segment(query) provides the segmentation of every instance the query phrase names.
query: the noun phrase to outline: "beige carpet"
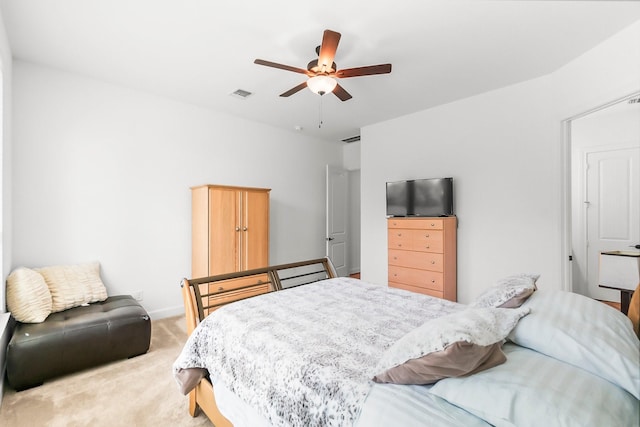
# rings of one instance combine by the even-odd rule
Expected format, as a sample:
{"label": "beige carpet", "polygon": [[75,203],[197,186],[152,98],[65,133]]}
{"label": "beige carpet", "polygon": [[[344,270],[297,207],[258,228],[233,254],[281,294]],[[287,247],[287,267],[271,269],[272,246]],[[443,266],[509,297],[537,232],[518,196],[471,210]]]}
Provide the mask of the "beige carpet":
{"label": "beige carpet", "polygon": [[15,393],[5,382],[5,392],[0,409],[0,426],[24,427],[123,426],[213,426],[202,412],[193,419],[188,413],[188,398],[179,393],[172,375],[171,368],[186,339],[185,317],[173,317],[152,322],[152,337],[150,350],[147,354],[48,381],[41,386]]}

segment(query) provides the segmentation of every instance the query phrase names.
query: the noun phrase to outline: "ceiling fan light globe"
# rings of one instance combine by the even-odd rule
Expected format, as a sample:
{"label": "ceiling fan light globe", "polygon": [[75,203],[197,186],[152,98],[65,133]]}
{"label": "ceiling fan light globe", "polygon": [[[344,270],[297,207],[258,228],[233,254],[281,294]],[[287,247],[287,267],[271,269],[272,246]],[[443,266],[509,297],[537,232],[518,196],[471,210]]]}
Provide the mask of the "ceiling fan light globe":
{"label": "ceiling fan light globe", "polygon": [[307,87],[314,93],[321,95],[331,92],[336,88],[337,82],[334,78],[324,75],[319,75],[310,78],[307,82]]}

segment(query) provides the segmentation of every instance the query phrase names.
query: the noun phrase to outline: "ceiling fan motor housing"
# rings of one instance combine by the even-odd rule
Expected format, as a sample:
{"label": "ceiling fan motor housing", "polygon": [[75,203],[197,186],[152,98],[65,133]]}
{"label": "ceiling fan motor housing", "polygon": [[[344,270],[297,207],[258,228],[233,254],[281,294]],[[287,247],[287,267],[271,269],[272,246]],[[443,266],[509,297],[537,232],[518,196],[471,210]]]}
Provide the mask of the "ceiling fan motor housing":
{"label": "ceiling fan motor housing", "polygon": [[337,70],[337,66],[335,62],[332,63],[331,67],[327,69],[327,67],[318,64],[318,59],[317,59],[310,61],[307,66],[307,69],[312,72],[316,74],[332,74],[336,72]]}

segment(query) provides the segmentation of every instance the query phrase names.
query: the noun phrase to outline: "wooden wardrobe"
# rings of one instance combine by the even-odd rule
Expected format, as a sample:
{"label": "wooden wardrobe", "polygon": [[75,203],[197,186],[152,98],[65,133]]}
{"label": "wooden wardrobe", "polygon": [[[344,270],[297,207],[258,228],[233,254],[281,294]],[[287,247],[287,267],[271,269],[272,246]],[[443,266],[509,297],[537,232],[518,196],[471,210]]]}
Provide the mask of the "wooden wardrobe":
{"label": "wooden wardrobe", "polygon": [[191,187],[192,195],[192,278],[201,277],[265,267],[269,266],[269,199],[270,189],[213,185]]}

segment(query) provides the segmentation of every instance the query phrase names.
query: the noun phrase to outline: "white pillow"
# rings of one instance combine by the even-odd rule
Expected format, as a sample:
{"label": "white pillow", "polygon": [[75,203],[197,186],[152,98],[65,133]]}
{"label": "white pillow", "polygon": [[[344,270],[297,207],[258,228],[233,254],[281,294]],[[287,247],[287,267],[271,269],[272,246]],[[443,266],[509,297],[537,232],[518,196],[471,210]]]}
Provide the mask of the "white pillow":
{"label": "white pillow", "polygon": [[48,287],[43,277],[37,272],[29,268],[21,267],[16,269],[8,276],[6,286],[7,307],[16,320],[23,323],[39,323],[45,320],[52,311],[52,297]]}
{"label": "white pillow", "polygon": [[36,269],[44,278],[51,293],[52,299],[52,312],[57,312],[85,304],[101,301],[104,301],[107,297],[107,291],[100,277],[100,267],[98,262],[73,265],[64,265],[52,266]]}
{"label": "white pillow", "polygon": [[374,382],[389,382],[401,384],[429,384],[445,377],[466,375],[490,368],[504,362],[504,356],[500,348],[503,341],[519,320],[528,313],[530,309],[471,308],[428,321],[406,334],[385,351],[377,366]]}
{"label": "white pillow", "polygon": [[571,365],[528,349],[511,344],[505,344],[503,349],[507,356],[507,362],[492,369],[468,377],[443,379],[431,388],[430,392],[498,427],[558,426],[571,427],[598,426],[621,427],[637,425],[640,415],[640,406],[635,398],[624,390],[601,378]]}
{"label": "white pillow", "polygon": [[509,339],[519,345],[527,347],[583,369],[601,377],[623,388],[637,398],[640,398],[640,342],[634,332],[630,319],[619,311],[600,302],[575,293],[553,290],[538,290],[522,306],[531,309],[531,314],[521,321],[511,333]]}
{"label": "white pillow", "polygon": [[506,277],[500,280],[493,286],[482,293],[471,306],[478,307],[490,307],[513,308],[521,306],[533,293],[537,289],[536,282],[539,278],[539,274],[519,274]]}

